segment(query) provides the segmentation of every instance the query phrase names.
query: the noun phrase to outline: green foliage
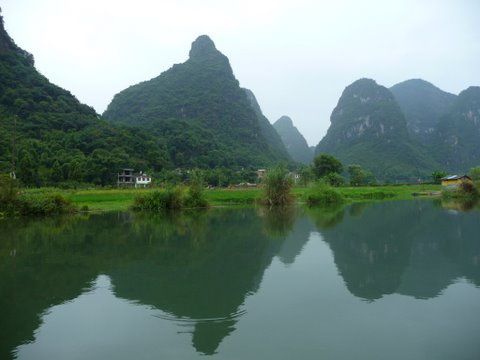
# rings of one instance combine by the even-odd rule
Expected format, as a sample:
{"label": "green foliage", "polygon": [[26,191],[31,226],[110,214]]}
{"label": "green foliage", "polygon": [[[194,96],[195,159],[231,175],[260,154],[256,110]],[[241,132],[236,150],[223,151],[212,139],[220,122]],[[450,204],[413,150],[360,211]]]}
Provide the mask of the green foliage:
{"label": "green foliage", "polygon": [[134,200],[133,209],[139,211],[162,212],[168,210],[178,210],[182,208],[183,204],[183,192],[180,187],[176,186],[176,187],[169,188],[162,190],[157,190],[145,194],[137,195]]}
{"label": "green foliage", "polygon": [[358,164],[370,170],[378,179],[406,182],[412,182],[429,176],[432,170],[440,166],[423,146],[409,137],[405,119],[391,91],[369,79],[360,79],[346,88],[331,116],[331,125],[326,135],[318,145],[315,153],[330,153],[346,164]]}
{"label": "green foliage", "polygon": [[8,215],[49,215],[71,213],[77,210],[71,201],[59,194],[51,193],[33,193],[19,192],[16,180],[5,174],[0,174],[0,213]]}
{"label": "green foliage", "polygon": [[[101,185],[114,184],[118,168],[127,166],[142,169],[160,170],[173,164],[162,140],[147,131],[123,126],[115,126],[100,119],[92,108],[82,104],[67,91],[52,84],[33,67],[33,59],[9,40],[5,51],[0,52],[0,171],[11,171],[12,143],[11,139],[15,137],[17,146],[16,157],[18,179],[25,186],[42,186],[75,181],[79,183],[86,182]],[[2,26],[0,39],[9,38]]]}
{"label": "green foliage", "polygon": [[282,166],[278,166],[268,171],[264,179],[264,203],[270,206],[283,206],[288,204],[292,202],[293,197],[291,192],[293,184],[291,177],[288,174],[288,170]]}
{"label": "green foliage", "polygon": [[205,208],[209,205],[204,193],[204,181],[201,172],[195,170],[192,174],[190,181],[190,185],[187,190],[186,195],[184,201],[184,206],[188,208]]}
{"label": "green foliage", "polygon": [[323,177],[322,180],[328,184],[332,186],[337,187],[344,185],[345,181],[345,179],[340,174],[332,172]]}
{"label": "green foliage", "polygon": [[360,165],[349,165],[348,167],[348,171],[350,179],[350,185],[353,186],[360,186],[370,184],[374,184],[375,180],[372,173],[363,169]]}
{"label": "green foliage", "polygon": [[476,86],[472,86],[460,93],[449,109],[448,113],[441,118],[436,129],[431,151],[436,155],[438,159],[449,172],[454,173],[458,172],[462,173],[474,166],[478,165],[480,157],[479,137],[480,129],[480,87]]}
{"label": "green foliage", "polygon": [[212,41],[207,36],[201,36],[193,43],[189,58],[185,63],[175,65],[154,79],[129,87],[116,95],[104,114],[104,118],[112,122],[138,126],[164,140],[168,154],[175,166],[189,168],[206,168],[223,167],[234,168],[267,166],[282,161],[289,161],[288,155],[275,131],[265,118],[255,111],[244,89],[240,87],[232,72],[228,59],[216,49]]}
{"label": "green foliage", "polygon": [[447,176],[448,174],[446,172],[442,171],[434,171],[431,176],[434,183],[437,184],[441,184],[441,179]]}
{"label": "green foliage", "polygon": [[179,186],[170,187],[165,189],[153,191],[136,195],[131,209],[139,211],[160,212],[179,210],[186,208],[205,208],[209,205],[206,199],[202,188],[200,184],[193,184],[186,190]]}
{"label": "green foliage", "polygon": [[7,174],[0,174],[0,213],[7,212],[7,213],[12,211],[17,201],[17,194],[18,190],[17,185],[17,180],[13,179]]}
{"label": "green foliage", "polygon": [[59,194],[19,194],[16,210],[20,215],[56,215],[72,213],[76,211],[76,209],[72,202]]}
{"label": "green foliage", "polygon": [[330,186],[325,183],[320,181],[310,188],[305,194],[305,199],[308,206],[328,206],[342,204],[345,200],[343,196],[337,191]]}
{"label": "green foliage", "polygon": [[469,174],[473,181],[476,182],[480,181],[480,166],[476,167],[474,167],[470,169]]}
{"label": "green foliage", "polygon": [[312,167],[304,165],[299,168],[298,172],[300,176],[300,182],[303,186],[307,186],[310,182],[314,180],[314,175]]}
{"label": "green foliage", "polygon": [[323,177],[331,173],[335,173],[340,174],[343,170],[343,166],[341,162],[337,159],[331,155],[327,154],[319,154],[314,158],[313,165],[313,171],[316,179],[324,178]]}

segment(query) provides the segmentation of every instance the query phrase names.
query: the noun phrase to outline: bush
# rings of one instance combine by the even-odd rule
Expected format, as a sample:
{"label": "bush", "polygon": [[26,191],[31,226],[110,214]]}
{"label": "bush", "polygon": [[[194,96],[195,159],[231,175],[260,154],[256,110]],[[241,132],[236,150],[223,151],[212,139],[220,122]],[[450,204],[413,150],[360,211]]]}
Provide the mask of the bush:
{"label": "bush", "polygon": [[136,196],[134,200],[133,208],[134,210],[159,212],[167,210],[174,210],[182,208],[183,203],[182,200],[182,190],[178,187],[174,187],[163,190],[157,190],[149,193]]}
{"label": "bush", "polygon": [[206,208],[209,206],[208,202],[206,198],[202,187],[198,185],[193,185],[188,188],[185,199],[184,204],[185,207],[190,208]]}
{"label": "bush", "polygon": [[190,181],[190,185],[186,193],[184,201],[184,206],[188,208],[205,208],[209,206],[208,202],[205,197],[204,190],[204,183],[203,176],[201,172],[197,170],[197,171],[192,172]]}
{"label": "bush", "polygon": [[68,200],[59,194],[22,194],[17,198],[16,211],[21,215],[55,215],[72,213],[77,210],[70,200]]}
{"label": "bush", "polygon": [[328,206],[332,205],[341,204],[345,201],[344,197],[337,191],[325,183],[320,182],[316,184],[306,192],[305,199],[308,206]]}
{"label": "bush", "polygon": [[313,165],[313,171],[317,179],[323,178],[325,176],[331,173],[336,173],[340,174],[343,170],[343,165],[339,160],[332,156],[328,154],[320,154],[314,158]]}
{"label": "bush", "polygon": [[330,173],[324,177],[323,177],[322,181],[323,180],[328,184],[332,186],[337,187],[344,185],[345,181],[345,180],[340,174],[336,173]]}
{"label": "bush", "polygon": [[70,200],[68,200],[59,194],[29,193],[19,193],[16,180],[11,178],[7,175],[0,175],[0,211],[10,215],[50,215],[72,213],[77,210]]}
{"label": "bush", "polygon": [[291,192],[293,184],[292,178],[288,175],[288,171],[284,167],[280,166],[275,168],[268,171],[265,177],[264,182],[264,203],[271,206],[281,206],[289,204],[293,199]]}
{"label": "bush", "polygon": [[441,184],[441,179],[447,176],[447,173],[443,171],[434,171],[431,176],[434,183],[437,184]]}
{"label": "bush", "polygon": [[179,210],[185,208],[203,208],[208,207],[208,202],[205,197],[201,186],[192,185],[185,191],[180,187],[178,186],[161,190],[157,190],[136,196],[132,208],[133,210],[142,211],[161,212],[175,210]]}
{"label": "bush", "polygon": [[0,174],[0,212],[11,212],[15,206],[18,197],[17,192],[18,192],[17,185],[17,180],[13,179],[7,174]]}

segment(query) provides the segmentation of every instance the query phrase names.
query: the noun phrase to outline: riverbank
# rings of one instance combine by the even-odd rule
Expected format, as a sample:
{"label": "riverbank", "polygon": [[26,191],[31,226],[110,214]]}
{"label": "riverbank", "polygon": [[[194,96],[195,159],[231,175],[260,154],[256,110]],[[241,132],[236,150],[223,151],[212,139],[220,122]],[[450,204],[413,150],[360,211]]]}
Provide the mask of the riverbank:
{"label": "riverbank", "polygon": [[[37,193],[53,193],[60,194],[74,203],[79,209],[86,208],[91,211],[119,211],[128,210],[133,203],[135,196],[153,191],[155,189],[111,189],[73,190],[65,190],[53,188],[42,188],[27,190],[28,192]],[[349,202],[380,200],[403,200],[412,199],[420,195],[427,196],[431,196],[439,192],[442,188],[438,185],[387,185],[389,186],[361,187],[344,187],[334,188]],[[205,190],[205,196],[211,206],[240,205],[252,204],[259,200],[262,194],[261,188],[250,188],[246,189],[211,189]],[[293,192],[298,202],[302,202],[305,194],[309,188],[301,187],[294,187]]]}

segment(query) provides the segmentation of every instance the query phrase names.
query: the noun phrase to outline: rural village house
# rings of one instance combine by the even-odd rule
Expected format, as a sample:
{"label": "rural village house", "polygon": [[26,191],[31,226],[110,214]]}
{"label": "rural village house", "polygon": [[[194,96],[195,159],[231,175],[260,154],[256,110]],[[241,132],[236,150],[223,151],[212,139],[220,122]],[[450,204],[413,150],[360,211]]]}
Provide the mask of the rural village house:
{"label": "rural village house", "polygon": [[117,182],[117,187],[128,187],[143,188],[147,187],[151,184],[152,178],[145,173],[142,172],[138,173],[134,173],[134,169],[122,169],[120,173],[118,173]]}

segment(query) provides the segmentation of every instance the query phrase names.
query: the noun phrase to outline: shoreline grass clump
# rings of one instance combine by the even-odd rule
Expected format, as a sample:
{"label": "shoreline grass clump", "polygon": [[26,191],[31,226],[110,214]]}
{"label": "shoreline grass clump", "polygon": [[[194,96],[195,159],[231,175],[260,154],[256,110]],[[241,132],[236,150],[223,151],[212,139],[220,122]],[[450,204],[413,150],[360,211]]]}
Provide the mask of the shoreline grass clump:
{"label": "shoreline grass clump", "polygon": [[59,194],[38,194],[34,195],[26,194],[21,194],[18,198],[16,208],[20,215],[57,215],[74,213],[78,210],[71,201]]}
{"label": "shoreline grass clump", "polygon": [[305,196],[305,200],[308,206],[328,206],[337,205],[341,204],[345,202],[345,197],[336,190],[323,182],[318,182],[306,191]]}
{"label": "shoreline grass clump", "polygon": [[268,171],[263,182],[264,186],[264,191],[263,204],[271,206],[284,206],[289,204],[293,201],[294,197],[292,193],[293,182],[291,178],[288,173],[287,169],[281,166],[279,166]]}
{"label": "shoreline grass clump", "polygon": [[207,208],[209,205],[204,195],[203,188],[199,185],[197,186],[191,186],[185,190],[178,186],[173,187],[137,195],[134,199],[132,207],[133,210],[140,211],[161,212],[179,210],[189,208]]}
{"label": "shoreline grass clump", "polygon": [[9,175],[4,174],[0,176],[0,214],[8,216],[16,216],[37,215],[41,216],[48,215],[58,215],[76,212],[77,208],[70,200],[57,193],[34,193],[20,192],[18,188],[18,184],[16,179],[12,179]]}

